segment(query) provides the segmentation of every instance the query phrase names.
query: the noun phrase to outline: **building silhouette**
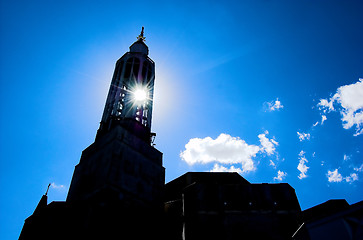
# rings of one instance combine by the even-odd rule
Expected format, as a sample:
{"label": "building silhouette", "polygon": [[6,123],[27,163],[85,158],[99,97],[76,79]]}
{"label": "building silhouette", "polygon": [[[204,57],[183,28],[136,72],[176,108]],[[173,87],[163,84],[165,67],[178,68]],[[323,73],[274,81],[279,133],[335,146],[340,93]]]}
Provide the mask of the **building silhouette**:
{"label": "building silhouette", "polygon": [[293,239],[298,240],[303,240],[308,239],[312,240],[329,239],[355,239],[353,240],[363,239],[363,201],[350,205],[344,199],[339,199],[337,200],[331,200],[313,207],[302,212],[302,223],[298,229],[293,235]]}
{"label": "building silhouette", "polygon": [[236,173],[214,173],[202,172],[196,173],[190,172],[166,184],[165,195],[165,209],[167,221],[166,231],[169,236],[165,239],[186,239],[190,240],[205,239],[291,239],[292,235],[299,225],[298,219],[301,212],[300,207],[294,189],[289,185],[285,183],[279,184],[252,184]]}
{"label": "building silhouette", "polygon": [[[363,219],[362,204],[340,207],[341,215],[338,210],[328,212],[324,206],[302,212],[294,190],[288,183],[274,184],[252,184],[236,173],[188,172],[165,185],[165,170],[162,164],[162,154],[152,144],[155,133],[151,133],[151,126],[155,72],[155,64],[148,56],[149,52],[143,30],[127,52],[117,61],[100,125],[94,142],[82,152],[80,162],[75,168],[66,201],[47,203],[47,193],[43,195],[33,214],[26,219],[19,240],[42,239],[151,239],[180,240],[221,239],[225,240],[244,239],[292,239],[319,239],[314,237],[319,230],[316,223],[317,215],[324,219],[326,225],[322,229],[330,228],[329,222],[331,214],[340,215],[334,219],[349,217],[353,226],[357,225],[357,236],[362,236],[362,224],[355,224]],[[344,231],[352,234],[353,228],[346,227]]]}

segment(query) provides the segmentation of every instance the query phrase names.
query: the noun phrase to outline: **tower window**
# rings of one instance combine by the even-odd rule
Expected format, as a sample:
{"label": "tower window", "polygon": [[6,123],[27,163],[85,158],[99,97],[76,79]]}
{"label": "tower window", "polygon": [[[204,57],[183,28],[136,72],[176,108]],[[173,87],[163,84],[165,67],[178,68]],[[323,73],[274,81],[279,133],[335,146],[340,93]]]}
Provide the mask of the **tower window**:
{"label": "tower window", "polygon": [[124,78],[129,78],[131,73],[133,58],[129,58],[126,63],[125,71],[124,74]]}
{"label": "tower window", "polygon": [[146,126],[147,126],[147,120],[143,119],[142,122],[143,125]]}
{"label": "tower window", "polygon": [[152,76],[152,69],[150,68],[148,68],[147,81],[150,81]]}
{"label": "tower window", "polygon": [[142,75],[143,80],[145,81],[146,79],[146,75],[148,67],[148,63],[145,61],[144,63],[143,61]]}
{"label": "tower window", "polygon": [[140,64],[140,60],[138,58],[134,58],[133,73],[135,78],[138,79],[138,75]]}
{"label": "tower window", "polygon": [[122,103],[120,102],[118,102],[117,107],[117,111],[120,112],[122,111],[123,107]]}
{"label": "tower window", "polygon": [[119,82],[119,80],[121,76],[120,76],[122,73],[124,62],[125,61],[121,61],[118,68],[117,76],[116,77],[118,80]]}

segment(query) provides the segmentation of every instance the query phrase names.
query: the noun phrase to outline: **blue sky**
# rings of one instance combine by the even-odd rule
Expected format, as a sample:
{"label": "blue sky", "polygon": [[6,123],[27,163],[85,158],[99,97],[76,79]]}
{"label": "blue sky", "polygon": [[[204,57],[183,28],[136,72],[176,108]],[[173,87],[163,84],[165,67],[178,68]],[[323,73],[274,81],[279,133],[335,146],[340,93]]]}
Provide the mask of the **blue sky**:
{"label": "blue sky", "polygon": [[344,198],[351,204],[363,200],[363,115],[363,44],[363,1],[154,1],[2,1],[0,3],[0,77],[1,85],[0,186],[2,190],[0,205],[0,239],[16,239],[19,235],[25,218],[31,215],[48,184],[52,183],[49,193],[49,201],[65,200],[73,172],[83,149],[93,142],[103,110],[115,63],[135,40],[143,25],[151,57],[156,63],[155,95],[152,128],[157,134],[156,147],[163,152],[167,182],[189,171],[237,171],[251,183],[273,183],[286,182],[295,188],[302,210],[334,198]]}

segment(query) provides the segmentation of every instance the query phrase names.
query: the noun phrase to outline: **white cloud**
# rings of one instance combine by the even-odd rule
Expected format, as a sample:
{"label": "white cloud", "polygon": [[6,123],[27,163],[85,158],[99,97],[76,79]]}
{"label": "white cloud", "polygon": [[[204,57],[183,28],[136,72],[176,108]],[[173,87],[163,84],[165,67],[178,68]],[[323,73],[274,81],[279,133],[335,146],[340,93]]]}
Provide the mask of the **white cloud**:
{"label": "white cloud", "polygon": [[328,171],[327,175],[329,183],[330,182],[342,182],[344,180],[349,183],[351,183],[358,180],[358,176],[357,173],[352,173],[348,176],[347,177],[343,177],[338,171],[338,169],[333,170],[335,171]]}
{"label": "white cloud", "polygon": [[58,185],[53,182],[52,184],[51,182],[51,187],[54,189],[63,189],[66,187],[63,185]]}
{"label": "white cloud", "polygon": [[265,132],[265,133],[257,135],[260,141],[262,147],[259,149],[264,152],[265,152],[269,155],[273,154],[275,151],[278,144],[278,142],[273,139],[269,139],[265,136],[270,132],[266,131]]}
{"label": "white cloud", "polygon": [[278,174],[277,177],[274,177],[274,180],[277,180],[282,181],[284,177],[285,178],[287,175],[287,173],[282,171],[278,170]]}
{"label": "white cloud", "polygon": [[297,177],[300,179],[306,178],[307,176],[306,174],[309,168],[306,164],[308,161],[305,156],[305,152],[303,151],[302,150],[299,154],[299,163],[297,168],[300,172],[299,176]]}
{"label": "white cloud", "polygon": [[363,164],[358,168],[354,168],[354,170],[358,172],[362,172],[363,170]]}
{"label": "white cloud", "polygon": [[[212,137],[190,139],[188,143],[185,146],[185,150],[180,153],[181,159],[190,165],[199,164],[207,164],[213,162],[224,165],[241,164],[240,172],[247,172],[256,170],[255,163],[252,159],[259,153],[267,153],[267,155],[271,155],[275,153],[278,142],[273,139],[267,138],[268,130],[263,133],[258,135],[261,145],[259,146],[246,144],[246,142],[238,137],[233,137],[227,134],[222,133],[215,139],[210,138]],[[233,168],[237,171],[240,168]],[[225,168],[228,169],[234,169],[232,168]],[[215,165],[216,167],[220,165]]]}
{"label": "white cloud", "polygon": [[218,164],[214,164],[214,165],[213,169],[209,172],[236,172],[240,174],[242,173],[242,170],[240,168],[236,168],[233,166],[232,166],[229,168],[222,166]]}
{"label": "white cloud", "polygon": [[[320,126],[321,125],[325,124],[324,123],[328,118],[327,119],[326,115],[321,115],[321,119],[319,123],[319,121],[318,121],[313,124],[313,127],[315,127],[319,125],[320,122]],[[324,109],[324,114],[326,111],[326,109]],[[321,108],[318,109],[323,110]],[[319,102],[318,106],[320,104]]]}
{"label": "white cloud", "polygon": [[321,124],[322,126],[323,124],[327,119],[326,115],[322,115]]}
{"label": "white cloud", "polygon": [[273,111],[281,109],[284,107],[278,99],[278,98],[274,101],[268,102],[266,103],[269,111]]}
{"label": "white cloud", "polygon": [[334,111],[333,103],[334,103],[333,101],[329,101],[326,99],[320,99],[320,103],[319,101],[318,106],[322,107],[323,111],[326,112],[328,108],[329,111]]}
{"label": "white cloud", "polygon": [[310,134],[308,133],[303,133],[297,132],[298,137],[300,141],[309,140],[310,138]]}
{"label": "white cloud", "polygon": [[329,171],[328,169],[327,178],[328,176],[328,181],[331,182],[341,182],[343,179],[342,175],[339,172],[338,174],[338,169],[333,170],[335,171]]}
{"label": "white cloud", "polygon": [[358,175],[355,173],[351,173],[350,176],[345,177],[346,182],[352,182],[358,180]]}
{"label": "white cloud", "polygon": [[344,129],[349,129],[355,126],[356,130],[355,137],[363,133],[363,79],[360,78],[358,82],[349,85],[345,85],[338,88],[336,93],[329,100],[325,99],[321,99],[318,105],[320,110],[323,110],[324,113],[332,111],[336,111],[333,104],[337,104],[341,115],[342,115],[342,124]]}
{"label": "white cloud", "polygon": [[273,167],[275,170],[277,166],[276,165],[272,160],[270,160],[270,164],[269,165]]}
{"label": "white cloud", "polygon": [[[326,120],[327,120],[327,116],[325,115],[321,115],[321,121],[320,122],[318,121],[313,124],[313,127],[315,127],[320,124],[321,125],[323,125]],[[326,111],[326,109],[324,109],[324,114]],[[323,110],[321,108],[318,109]]]}
{"label": "white cloud", "polygon": [[196,138],[190,139],[188,143],[185,145],[185,149],[180,155],[181,159],[185,161],[187,164],[192,165],[199,163],[200,164],[205,164],[215,162],[222,164],[235,164],[240,163],[242,166],[242,172],[246,172],[255,170],[254,160],[253,162],[252,158],[260,151],[260,147],[255,145],[249,145],[243,140],[237,137],[233,137],[227,134],[221,133],[215,140],[210,137],[202,138]]}
{"label": "white cloud", "polygon": [[345,161],[346,161],[350,159],[350,156],[347,156],[345,153],[343,159]]}

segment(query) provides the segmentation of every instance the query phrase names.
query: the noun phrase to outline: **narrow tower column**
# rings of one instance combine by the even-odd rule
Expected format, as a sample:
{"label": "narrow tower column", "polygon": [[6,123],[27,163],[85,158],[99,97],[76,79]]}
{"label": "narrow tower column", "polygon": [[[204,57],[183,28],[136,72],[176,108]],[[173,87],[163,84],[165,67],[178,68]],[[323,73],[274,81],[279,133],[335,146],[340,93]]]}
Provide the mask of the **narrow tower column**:
{"label": "narrow tower column", "polygon": [[150,141],[150,135],[152,112],[154,83],[155,75],[155,64],[148,56],[149,50],[145,43],[144,28],[142,30],[136,41],[130,47],[130,51],[124,54],[117,62],[106,102],[102,118],[96,139],[108,132],[116,125],[120,125],[133,131],[137,135],[145,141]]}

